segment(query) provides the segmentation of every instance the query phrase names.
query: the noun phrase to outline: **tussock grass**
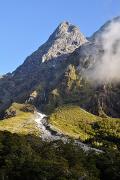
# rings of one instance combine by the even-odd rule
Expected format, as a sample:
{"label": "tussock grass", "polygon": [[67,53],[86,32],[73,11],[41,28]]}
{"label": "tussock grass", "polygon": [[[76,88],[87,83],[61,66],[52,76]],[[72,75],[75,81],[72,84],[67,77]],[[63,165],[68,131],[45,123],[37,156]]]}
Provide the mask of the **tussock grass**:
{"label": "tussock grass", "polygon": [[81,138],[79,139],[84,140],[93,136],[94,136],[94,131],[92,130],[92,126],[94,122],[101,120],[101,118],[90,113],[80,108],[79,106],[67,105],[68,106],[63,106],[59,108],[56,109],[54,113],[52,113],[49,119],[49,122],[58,129],[63,132],[63,133],[75,138]]}
{"label": "tussock grass", "polygon": [[57,108],[49,117],[49,122],[57,129],[63,133],[72,137],[75,138],[79,139],[83,141],[96,137],[99,133],[101,137],[101,134],[108,134],[111,136],[115,135],[114,136],[114,137],[120,135],[120,119],[107,117],[106,118],[102,118],[98,116],[96,116],[82,109],[78,106],[71,105],[68,105]]}
{"label": "tussock grass", "polygon": [[6,131],[4,130],[11,132],[11,133],[24,134],[24,135],[29,134],[39,135],[40,133],[40,132],[35,121],[34,120],[35,116],[34,118],[34,113],[30,112],[24,112],[21,110],[25,105],[23,104],[13,103],[11,107],[9,107],[15,110],[16,110],[16,115],[17,116],[6,119],[0,121],[0,131]]}

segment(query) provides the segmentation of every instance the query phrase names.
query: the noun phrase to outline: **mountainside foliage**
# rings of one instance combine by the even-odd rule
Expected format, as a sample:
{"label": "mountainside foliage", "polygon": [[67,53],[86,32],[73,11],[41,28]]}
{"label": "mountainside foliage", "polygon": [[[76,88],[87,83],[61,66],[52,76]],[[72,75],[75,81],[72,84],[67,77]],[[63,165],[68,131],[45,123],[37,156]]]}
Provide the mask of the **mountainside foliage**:
{"label": "mountainside foliage", "polygon": [[58,180],[76,180],[80,179],[89,180],[107,180],[105,179],[114,180],[118,180],[120,177],[120,165],[119,167],[120,159],[120,153],[116,150],[109,150],[108,152],[101,154],[97,154],[93,152],[85,153],[77,146],[76,146],[71,143],[64,144],[63,142],[59,141],[47,143],[48,142],[43,142],[38,138],[30,135],[24,136],[10,133],[5,131],[6,132],[0,132],[0,179],[3,180],[27,180],[31,179],[36,180],[44,180],[42,179],[51,180],[55,179]]}
{"label": "mountainside foliage", "polygon": [[96,116],[82,109],[78,106],[68,105],[57,108],[50,116],[49,121],[57,130],[62,132],[62,133],[74,138],[79,139],[84,142],[92,144],[92,146],[99,148],[105,149],[109,146],[110,147],[118,148],[120,140],[120,119],[107,117],[107,116],[103,118],[98,116]]}

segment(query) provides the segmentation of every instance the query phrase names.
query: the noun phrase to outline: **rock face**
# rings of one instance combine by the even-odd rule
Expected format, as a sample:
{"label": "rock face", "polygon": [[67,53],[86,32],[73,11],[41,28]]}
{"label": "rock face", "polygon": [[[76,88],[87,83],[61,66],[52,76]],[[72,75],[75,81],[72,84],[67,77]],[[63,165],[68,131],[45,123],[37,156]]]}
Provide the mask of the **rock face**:
{"label": "rock face", "polygon": [[[21,102],[32,103],[39,109],[49,113],[50,112],[60,105],[70,103],[79,105],[83,108],[88,110],[95,114],[98,114],[102,116],[109,115],[115,117],[120,117],[120,87],[119,83],[113,83],[91,84],[88,80],[83,74],[89,69],[94,69],[95,65],[98,61],[102,57],[104,53],[104,49],[102,45],[101,40],[102,35],[111,22],[109,21],[103,26],[87,40],[77,27],[66,22],[61,23],[49,38],[45,44],[44,44],[36,51],[31,55],[27,57],[23,64],[19,67],[11,74],[7,74],[0,79],[0,113],[4,110],[13,102]],[[111,21],[120,22],[120,17],[114,19]]]}
{"label": "rock face", "polygon": [[[90,82],[90,77],[83,76],[88,72],[88,70],[94,71],[94,70],[96,66],[101,64],[104,56],[105,52],[104,46],[102,43],[102,39],[104,34],[108,33],[107,30],[110,24],[112,23],[114,27],[114,23],[120,24],[120,16],[109,21],[98,30],[93,36],[89,38],[89,42],[86,43],[81,46],[75,50],[69,59],[73,60],[72,61],[72,64],[75,70],[76,78],[76,80],[68,79],[67,78],[66,86],[67,88],[69,83],[69,87],[67,91],[67,92],[61,94],[64,94],[64,98],[67,97],[67,93],[70,98],[66,102],[72,103],[76,103],[78,104],[85,109],[95,114],[100,114],[98,115],[105,116],[105,113],[106,114],[113,117],[120,117],[120,84],[118,81],[117,83],[113,81],[111,82],[107,82],[103,80],[101,84],[96,81],[93,83]],[[114,44],[113,43],[113,46],[111,50],[116,54],[115,49],[120,48],[119,44],[117,48],[115,48]],[[106,74],[106,76],[110,74],[111,73],[109,70]],[[120,37],[118,33],[118,40],[116,40],[115,44],[116,44]],[[108,66],[112,64],[109,63],[109,64],[107,63]],[[98,75],[98,71],[97,73],[93,75]],[[102,78],[100,76],[98,80]],[[110,38],[108,43],[110,43]],[[61,86],[60,84],[60,88],[61,90]],[[111,61],[111,59],[108,60]]]}
{"label": "rock face", "polygon": [[[44,49],[43,48],[44,55],[42,57],[42,62],[48,61],[49,60],[58,58],[59,59],[62,55],[62,60],[64,60],[68,54],[73,52],[75,49],[81,45],[86,42],[86,39],[76,26],[72,25],[67,22],[63,22],[65,23],[61,23],[55,31],[50,37],[46,43],[45,42]],[[40,47],[39,51],[41,49]]]}
{"label": "rock face", "polygon": [[[86,39],[84,36],[76,26],[72,25],[67,22],[62,22],[64,23],[61,23],[49,38],[46,43],[45,43],[36,51],[25,60],[24,64],[15,71],[15,73],[17,73],[23,70],[24,70],[24,66],[42,65],[40,64],[51,60],[55,62],[54,63],[58,60],[65,60],[68,56],[71,53],[77,48],[81,45],[88,41]],[[52,63],[53,65],[53,62]],[[33,70],[33,67],[32,68]]]}
{"label": "rock face", "polygon": [[67,22],[62,22],[57,28],[49,38],[45,44],[44,44],[36,51],[31,55],[27,57],[23,64],[19,67],[12,73],[9,73],[3,76],[0,80],[0,110],[1,112],[11,104],[12,102],[17,101],[19,102],[32,101],[31,94],[35,91],[37,91],[36,95],[37,94],[39,93],[40,104],[44,101],[46,100],[46,94],[56,83],[60,77],[63,73],[66,67],[66,61],[68,57],[74,50],[87,41],[83,34],[82,34],[76,26],[72,25]]}

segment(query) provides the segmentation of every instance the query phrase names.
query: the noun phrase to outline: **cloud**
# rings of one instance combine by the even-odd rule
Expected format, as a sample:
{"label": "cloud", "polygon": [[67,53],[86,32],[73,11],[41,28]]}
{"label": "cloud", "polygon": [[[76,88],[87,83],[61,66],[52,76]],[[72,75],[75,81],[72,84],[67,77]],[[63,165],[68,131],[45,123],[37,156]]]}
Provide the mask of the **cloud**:
{"label": "cloud", "polygon": [[97,59],[95,65],[91,69],[87,70],[85,74],[86,74],[87,78],[91,81],[99,83],[116,82],[120,82],[120,21],[113,21],[106,27],[105,31],[102,35],[102,47],[104,51],[104,53],[100,59]]}

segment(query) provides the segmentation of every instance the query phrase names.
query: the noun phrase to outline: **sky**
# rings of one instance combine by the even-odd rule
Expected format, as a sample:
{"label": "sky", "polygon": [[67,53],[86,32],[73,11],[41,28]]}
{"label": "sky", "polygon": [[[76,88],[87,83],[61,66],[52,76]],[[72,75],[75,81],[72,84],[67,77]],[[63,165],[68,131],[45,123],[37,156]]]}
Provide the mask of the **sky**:
{"label": "sky", "polygon": [[28,56],[47,40],[50,35],[61,22],[66,21],[78,26],[83,34],[88,37],[92,35],[96,31],[108,20],[120,15],[120,0],[0,0],[0,75],[10,72],[16,69],[16,67],[23,63],[26,57]]}

